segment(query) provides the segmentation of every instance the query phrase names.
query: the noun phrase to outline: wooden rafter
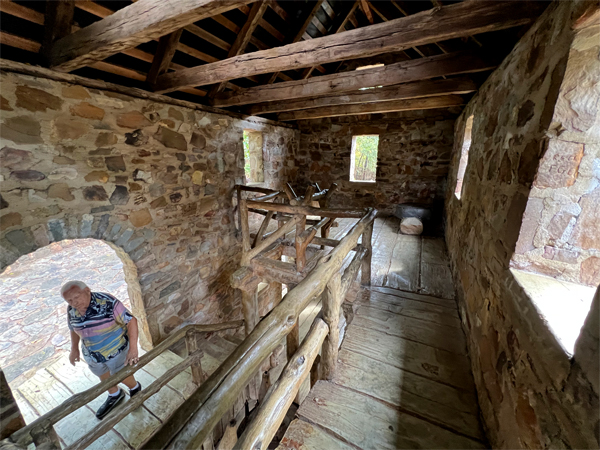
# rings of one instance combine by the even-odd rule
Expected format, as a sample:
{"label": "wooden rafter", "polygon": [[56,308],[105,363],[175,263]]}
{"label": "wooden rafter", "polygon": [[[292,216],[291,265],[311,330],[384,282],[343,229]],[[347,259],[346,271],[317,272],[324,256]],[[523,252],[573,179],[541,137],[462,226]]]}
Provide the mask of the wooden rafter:
{"label": "wooden rafter", "polygon": [[[246,21],[235,41],[231,47],[228,54],[228,58],[242,54],[245,50],[254,32],[264,13],[269,5],[269,3],[265,1],[261,2],[257,2],[253,4]],[[226,82],[221,82],[210,90],[209,94],[209,98],[212,98],[226,87]]]}
{"label": "wooden rafter", "polygon": [[[317,13],[324,1],[325,0],[318,0],[309,14],[305,21],[297,32],[292,41],[292,43],[296,43],[300,41],[303,37],[308,27]],[[268,84],[272,84],[277,78],[280,74],[280,71],[273,73],[268,82]]]}
{"label": "wooden rafter", "polygon": [[151,85],[155,83],[159,75],[165,73],[168,69],[177,48],[183,29],[179,29],[167,35],[161,37],[159,40],[158,46],[153,59],[152,65],[147,75],[146,82]]}
{"label": "wooden rafter", "polygon": [[74,0],[56,0],[58,1],[47,2],[44,23],[44,37],[41,51],[45,59],[49,58],[49,53],[54,43],[58,40],[70,34],[73,21],[74,11]]}
{"label": "wooden rafter", "polygon": [[374,24],[374,19],[371,11],[370,8],[369,2],[366,0],[359,0],[361,9],[367,18],[370,24]]}
{"label": "wooden rafter", "polygon": [[461,96],[455,95],[441,96],[403,100],[398,100],[376,103],[341,105],[288,112],[278,113],[278,120],[283,121],[316,119],[327,117],[379,113],[383,113],[414,110],[445,108],[464,105],[465,101]]}
{"label": "wooden rafter", "polygon": [[346,94],[304,99],[260,103],[247,107],[246,112],[250,115],[256,115],[330,106],[380,102],[442,95],[471,93],[477,90],[477,86],[470,78],[461,77],[452,79],[440,80],[426,80],[379,88],[354,91]]}
{"label": "wooden rafter", "polygon": [[226,106],[243,105],[269,101],[277,101],[329,95],[355,91],[361,88],[377,86],[387,86],[438,77],[483,71],[495,68],[499,62],[494,58],[484,57],[476,54],[459,52],[414,60],[410,60],[375,68],[328,75],[301,80],[254,87],[229,94],[224,93],[214,99],[213,105],[222,107]]}
{"label": "wooden rafter", "polygon": [[225,2],[216,0],[179,0],[175,1],[155,0],[139,0],[107,17],[61,39],[55,42],[49,53],[50,66],[56,70],[65,71],[70,71],[103,59],[125,49],[135,47],[140,44],[162,36],[199,20],[221,13],[249,2],[249,0],[229,0]]}
{"label": "wooden rafter", "polygon": [[241,55],[218,62],[163,75],[157,81],[157,92],[170,92],[184,86],[198,86],[216,83],[232,79],[277,71],[294,69],[346,59],[371,56],[443,40],[514,27],[531,22],[541,10],[544,5],[539,5],[535,2],[501,3],[466,0],[466,1],[437,9],[343,33],[295,43],[282,47]]}

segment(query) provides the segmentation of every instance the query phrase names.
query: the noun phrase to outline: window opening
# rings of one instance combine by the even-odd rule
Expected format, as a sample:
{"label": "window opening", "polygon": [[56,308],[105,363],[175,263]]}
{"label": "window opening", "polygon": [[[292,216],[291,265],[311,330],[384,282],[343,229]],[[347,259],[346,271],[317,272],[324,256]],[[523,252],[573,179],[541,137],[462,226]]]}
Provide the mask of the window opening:
{"label": "window opening", "polygon": [[374,183],[376,180],[376,173],[379,135],[357,135],[352,138],[351,160],[350,171],[350,181],[355,182],[367,182]]}
{"label": "window opening", "polygon": [[464,177],[466,170],[468,162],[468,156],[471,145],[471,139],[473,120],[473,114],[466,120],[465,128],[463,134],[463,141],[461,149],[460,161],[458,166],[457,179],[455,190],[455,194],[458,199],[460,199],[461,195]]}
{"label": "window opening", "polygon": [[249,183],[260,183],[264,182],[263,148],[263,136],[261,132],[248,130],[244,130],[243,135],[243,143],[245,166],[244,166],[246,182]]}

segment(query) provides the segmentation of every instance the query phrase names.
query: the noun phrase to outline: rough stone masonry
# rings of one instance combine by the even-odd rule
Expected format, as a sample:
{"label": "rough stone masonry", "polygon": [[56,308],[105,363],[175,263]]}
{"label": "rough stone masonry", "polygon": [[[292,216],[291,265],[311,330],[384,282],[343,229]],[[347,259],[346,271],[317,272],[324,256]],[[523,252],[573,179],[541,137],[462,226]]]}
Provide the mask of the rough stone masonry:
{"label": "rough stone masonry", "polygon": [[240,304],[229,284],[229,274],[238,267],[240,243],[237,239],[232,201],[234,184],[244,182],[242,136],[244,128],[264,133],[264,186],[275,187],[288,177],[288,154],[297,143],[297,130],[117,94],[26,75],[1,73],[0,174],[1,180],[0,223],[1,268],[12,263],[20,256],[57,240],[92,237],[111,243],[123,261],[134,311],[154,345],[184,322],[211,323],[241,318]]}

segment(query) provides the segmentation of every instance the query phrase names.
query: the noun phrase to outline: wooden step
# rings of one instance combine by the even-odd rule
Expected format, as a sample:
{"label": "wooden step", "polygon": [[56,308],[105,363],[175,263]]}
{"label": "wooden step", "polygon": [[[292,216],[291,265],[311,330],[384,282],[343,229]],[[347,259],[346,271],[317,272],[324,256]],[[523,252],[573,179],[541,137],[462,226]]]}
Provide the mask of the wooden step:
{"label": "wooden step", "polygon": [[348,389],[331,382],[319,381],[315,385],[297,412],[299,418],[308,422],[317,424],[332,434],[361,449],[374,449],[423,448],[427,449],[440,448],[473,449],[484,448],[481,442],[459,435],[420,418],[413,416],[383,403],[370,396]]}

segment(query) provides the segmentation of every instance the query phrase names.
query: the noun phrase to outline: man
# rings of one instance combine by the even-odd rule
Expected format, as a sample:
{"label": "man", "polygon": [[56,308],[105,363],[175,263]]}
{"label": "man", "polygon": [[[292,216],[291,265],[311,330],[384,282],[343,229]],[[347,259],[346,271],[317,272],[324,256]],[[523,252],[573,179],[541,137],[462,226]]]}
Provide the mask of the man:
{"label": "man", "polygon": [[[61,295],[69,305],[67,313],[71,339],[71,350],[69,358],[71,365],[80,360],[79,344],[80,340],[84,359],[91,371],[103,381],[127,365],[135,365],[138,361],[138,328],[137,321],[118,299],[109,294],[96,292],[92,292],[86,284],[80,281],[70,281],[62,286]],[[95,414],[98,419],[105,417],[125,396],[122,390],[117,386],[113,386],[108,391],[108,398]],[[141,386],[132,375],[122,381],[128,387],[130,398],[141,391]]]}

